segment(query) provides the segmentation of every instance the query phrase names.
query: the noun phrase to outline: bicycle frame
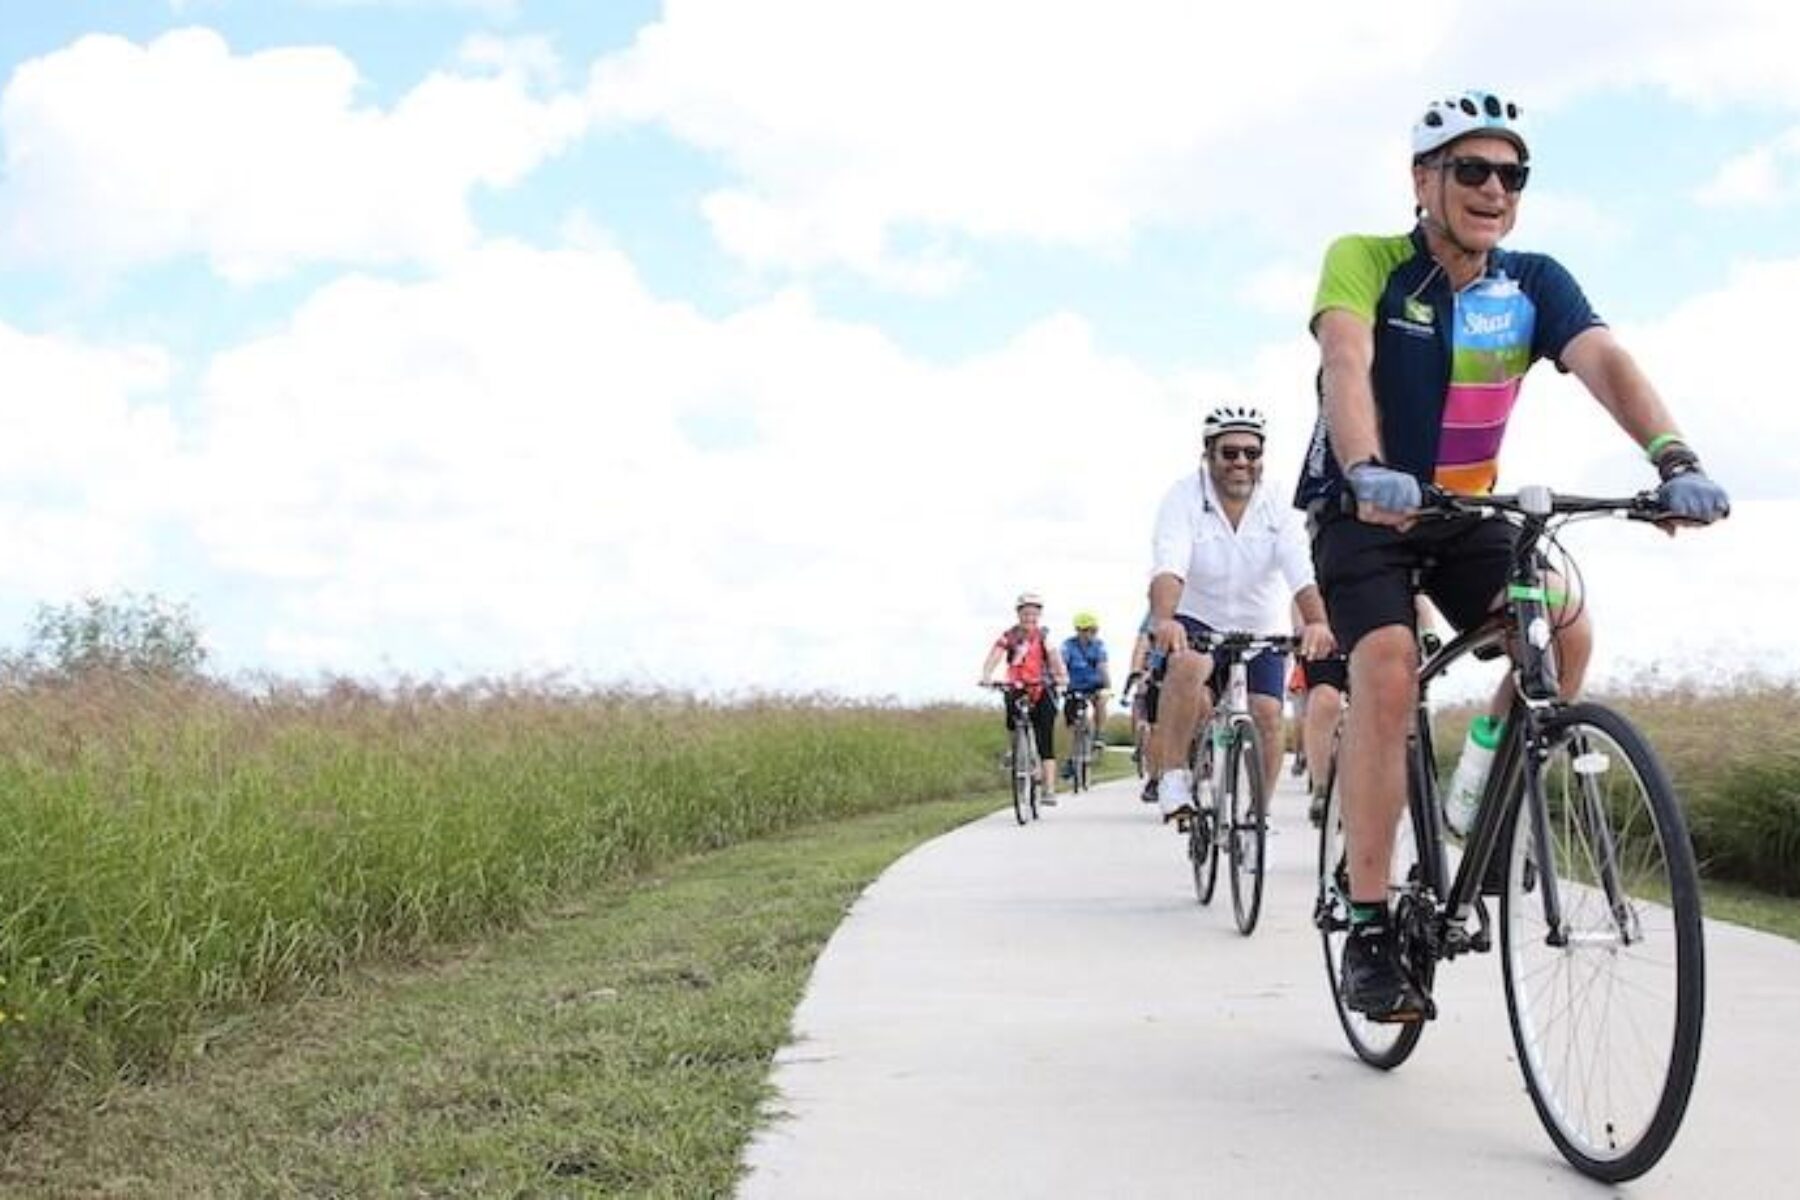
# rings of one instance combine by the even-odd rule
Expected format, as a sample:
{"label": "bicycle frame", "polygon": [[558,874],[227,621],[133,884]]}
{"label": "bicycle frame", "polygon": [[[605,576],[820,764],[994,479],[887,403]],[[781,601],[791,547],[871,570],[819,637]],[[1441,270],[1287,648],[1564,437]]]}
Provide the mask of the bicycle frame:
{"label": "bicycle frame", "polygon": [[[1472,937],[1466,929],[1495,856],[1507,850],[1521,804],[1527,804],[1537,845],[1548,845],[1548,811],[1540,774],[1543,717],[1561,705],[1544,571],[1537,548],[1549,525],[1549,514],[1524,514],[1508,580],[1504,608],[1484,623],[1455,638],[1421,666],[1409,768],[1417,784],[1408,790],[1423,884],[1436,912],[1429,943],[1434,956],[1448,958],[1474,946],[1485,949],[1485,927]],[[1492,659],[1510,648],[1516,651],[1509,669],[1514,685],[1511,706],[1454,879],[1449,880],[1448,857],[1437,792],[1428,707],[1428,686],[1452,664],[1470,655]],[[1554,864],[1539,864],[1539,889],[1551,945],[1561,945],[1565,936],[1559,886]],[[1607,860],[1599,874],[1623,933],[1629,941],[1630,913],[1619,900],[1610,839],[1602,822],[1591,822],[1600,830]]]}
{"label": "bicycle frame", "polygon": [[[1213,762],[1210,785],[1215,804],[1223,788],[1229,783],[1218,768],[1218,756],[1228,743],[1233,729],[1241,723],[1254,723],[1254,715],[1249,704],[1247,684],[1248,660],[1266,651],[1286,652],[1295,649],[1295,639],[1285,635],[1257,636],[1233,633],[1215,635],[1194,647],[1216,657],[1226,656],[1227,682],[1223,695],[1216,698],[1211,715],[1196,731],[1195,742],[1189,756],[1191,765],[1197,768],[1205,755],[1211,755]],[[1258,797],[1258,805],[1264,804],[1264,798]]]}
{"label": "bicycle frame", "polygon": [[[1613,500],[1560,496],[1534,487],[1509,496],[1431,497],[1422,516],[1502,516],[1519,531],[1498,610],[1421,663],[1406,750],[1406,807],[1415,862],[1395,856],[1386,873],[1397,955],[1413,996],[1407,1009],[1366,1008],[1349,983],[1354,931],[1347,879],[1351,852],[1335,758],[1319,839],[1319,889],[1314,911],[1340,1023],[1357,1057],[1384,1071],[1407,1061],[1437,1009],[1431,995],[1439,963],[1467,951],[1499,950],[1508,1016],[1527,1092],[1551,1140],[1577,1170],[1610,1184],[1636,1178],[1658,1162],[1676,1135],[1693,1086],[1703,1025],[1705,968],[1698,874],[1675,792],[1646,737],[1622,714],[1604,704],[1561,699],[1546,556],[1562,520],[1609,514],[1649,522],[1669,519],[1655,492]],[[1428,692],[1453,663],[1508,653],[1505,723],[1454,870],[1438,794]],[[1489,919],[1489,897],[1497,897],[1498,921]]]}
{"label": "bicycle frame", "polygon": [[1030,736],[1025,741],[1030,753],[1030,770],[1035,773],[1041,765],[1035,735],[1035,728],[1032,720],[1033,706],[1026,688],[1007,685],[1005,689],[1005,701],[1012,713],[1015,729],[1024,729]]}

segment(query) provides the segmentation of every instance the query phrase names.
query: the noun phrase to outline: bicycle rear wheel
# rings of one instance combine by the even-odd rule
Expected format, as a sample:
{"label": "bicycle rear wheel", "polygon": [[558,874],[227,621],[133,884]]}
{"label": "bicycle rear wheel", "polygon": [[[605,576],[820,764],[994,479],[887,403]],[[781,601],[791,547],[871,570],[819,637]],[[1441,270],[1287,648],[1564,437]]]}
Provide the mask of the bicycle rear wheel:
{"label": "bicycle rear wheel", "polygon": [[[1342,819],[1342,801],[1334,747],[1333,760],[1329,769],[1325,807],[1320,826],[1318,866],[1319,890],[1313,920],[1320,931],[1330,994],[1341,1026],[1354,1052],[1362,1061],[1385,1071],[1398,1067],[1410,1056],[1423,1032],[1425,1022],[1375,1023],[1344,1004],[1341,974],[1344,944],[1348,937],[1350,887]],[[1403,817],[1397,833],[1389,896],[1406,892],[1417,874],[1417,845],[1410,809]],[[1428,966],[1424,982],[1428,987],[1431,973]]]}
{"label": "bicycle rear wheel", "polygon": [[1247,936],[1254,932],[1259,917],[1263,891],[1266,838],[1266,823],[1262,814],[1263,762],[1259,732],[1252,720],[1237,721],[1227,758],[1221,807],[1229,813],[1229,850],[1231,885],[1235,919],[1240,933]]}
{"label": "bicycle rear wheel", "polygon": [[[1559,1151],[1583,1173],[1612,1183],[1637,1178],[1662,1158],[1681,1124],[1697,1068],[1704,1008],[1704,951],[1697,872],[1677,797],[1648,743],[1624,717],[1598,705],[1580,704],[1548,716],[1543,727],[1551,754],[1540,772],[1547,820],[1537,832],[1529,798],[1513,831],[1502,905],[1503,976],[1518,1059],[1536,1110]],[[1546,919],[1545,873],[1554,874],[1561,919],[1554,930]]]}
{"label": "bicycle rear wheel", "polygon": [[1037,773],[1034,763],[1030,739],[1033,735],[1031,729],[1015,728],[1012,733],[1012,743],[1010,759],[1013,808],[1017,824],[1024,825],[1035,813],[1035,790],[1037,786]]}

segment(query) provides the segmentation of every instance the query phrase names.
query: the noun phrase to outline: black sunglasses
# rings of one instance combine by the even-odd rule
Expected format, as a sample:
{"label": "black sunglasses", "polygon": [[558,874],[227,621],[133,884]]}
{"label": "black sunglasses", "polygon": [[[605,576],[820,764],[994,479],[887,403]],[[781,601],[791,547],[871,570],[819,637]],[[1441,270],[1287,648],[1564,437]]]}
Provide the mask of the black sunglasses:
{"label": "black sunglasses", "polygon": [[1481,157],[1451,157],[1442,161],[1442,169],[1452,173],[1457,183],[1465,187],[1476,188],[1484,186],[1490,175],[1497,175],[1505,192],[1516,193],[1523,190],[1529,176],[1529,167],[1521,163],[1492,161]]}
{"label": "black sunglasses", "polygon": [[1256,462],[1263,456],[1263,447],[1252,445],[1246,446],[1226,445],[1215,448],[1218,457],[1227,462],[1236,462],[1241,457],[1248,462]]}

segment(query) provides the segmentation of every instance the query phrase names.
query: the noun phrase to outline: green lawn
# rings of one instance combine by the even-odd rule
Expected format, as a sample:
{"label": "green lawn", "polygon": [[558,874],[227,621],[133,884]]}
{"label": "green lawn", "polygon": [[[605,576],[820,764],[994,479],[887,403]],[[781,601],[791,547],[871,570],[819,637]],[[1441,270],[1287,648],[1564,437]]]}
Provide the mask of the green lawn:
{"label": "green lawn", "polygon": [[5,1146],[0,1189],[17,1196],[619,1195],[690,1197],[728,1194],[763,1095],[767,1071],[818,952],[863,887],[909,847],[1000,806],[991,798],[929,804],[810,828],[677,863],[657,873],[607,887],[523,931],[411,969],[353,973],[341,994],[302,1001],[209,1032],[208,1051],[171,1079],[113,1088],[101,1107],[45,1111]]}

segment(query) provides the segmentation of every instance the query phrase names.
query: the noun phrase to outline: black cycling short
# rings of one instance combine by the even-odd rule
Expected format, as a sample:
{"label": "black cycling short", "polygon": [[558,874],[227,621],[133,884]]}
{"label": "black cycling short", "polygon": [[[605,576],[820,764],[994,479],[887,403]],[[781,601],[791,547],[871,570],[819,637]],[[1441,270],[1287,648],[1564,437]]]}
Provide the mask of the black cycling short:
{"label": "black cycling short", "polygon": [[1348,669],[1347,658],[1342,654],[1334,654],[1317,659],[1300,659],[1300,666],[1306,691],[1323,686],[1329,686],[1343,693],[1348,693]]}
{"label": "black cycling short", "polygon": [[1415,628],[1416,606],[1411,587],[1412,573],[1419,569],[1421,589],[1459,632],[1480,623],[1498,605],[1512,563],[1517,529],[1503,518],[1462,518],[1422,521],[1403,533],[1390,527],[1368,524],[1345,515],[1331,514],[1321,518],[1312,546],[1316,574],[1337,643],[1347,654],[1365,634],[1389,624]]}
{"label": "black cycling short", "polygon": [[[1057,716],[1056,702],[1051,692],[1047,689],[1039,693],[1030,710],[1031,722],[1039,756],[1046,760],[1054,758],[1054,734]],[[1012,705],[1009,701],[1004,708],[1007,729],[1011,731],[1015,725]]]}
{"label": "black cycling short", "polygon": [[1077,692],[1072,690],[1066,694],[1063,707],[1064,721],[1072,726],[1075,718],[1078,697],[1084,698],[1089,708],[1091,718],[1095,712],[1098,690]]}

